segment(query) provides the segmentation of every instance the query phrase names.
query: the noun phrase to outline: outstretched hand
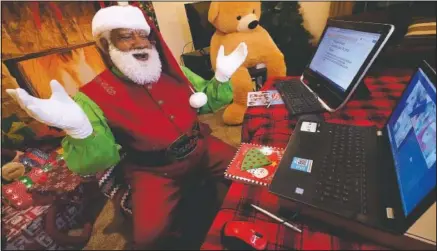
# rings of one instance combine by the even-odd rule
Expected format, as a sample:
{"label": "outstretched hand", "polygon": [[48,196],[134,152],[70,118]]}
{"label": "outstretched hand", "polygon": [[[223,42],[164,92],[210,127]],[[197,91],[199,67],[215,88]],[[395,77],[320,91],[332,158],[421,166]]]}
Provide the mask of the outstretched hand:
{"label": "outstretched hand", "polygon": [[67,134],[68,134],[74,138],[86,138],[92,133],[93,129],[86,115],[81,108],[66,92],[62,85],[57,80],[52,80],[50,83],[52,94],[49,99],[42,99],[36,98],[28,94],[25,90],[20,88],[14,89],[7,89],[6,92],[14,98],[20,106],[23,109],[33,118],[42,123],[65,130]]}
{"label": "outstretched hand", "polygon": [[228,81],[238,68],[243,64],[246,59],[248,52],[247,45],[242,41],[233,52],[226,56],[224,53],[224,47],[222,44],[220,47],[217,55],[216,66],[216,72],[215,76],[218,81],[223,82]]}

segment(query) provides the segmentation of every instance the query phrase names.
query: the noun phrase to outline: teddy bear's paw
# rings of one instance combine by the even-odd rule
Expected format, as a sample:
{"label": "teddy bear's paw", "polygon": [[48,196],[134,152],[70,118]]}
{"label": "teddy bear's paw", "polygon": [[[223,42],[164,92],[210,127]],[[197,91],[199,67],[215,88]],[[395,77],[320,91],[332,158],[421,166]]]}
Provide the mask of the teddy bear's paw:
{"label": "teddy bear's paw", "polygon": [[10,162],[1,167],[1,175],[3,179],[7,181],[11,181],[16,180],[25,174],[25,167],[22,163],[16,162]]}
{"label": "teddy bear's paw", "polygon": [[226,108],[223,114],[223,119],[225,124],[228,125],[241,125],[243,122],[245,112],[247,108],[246,106],[234,103],[233,103]]}

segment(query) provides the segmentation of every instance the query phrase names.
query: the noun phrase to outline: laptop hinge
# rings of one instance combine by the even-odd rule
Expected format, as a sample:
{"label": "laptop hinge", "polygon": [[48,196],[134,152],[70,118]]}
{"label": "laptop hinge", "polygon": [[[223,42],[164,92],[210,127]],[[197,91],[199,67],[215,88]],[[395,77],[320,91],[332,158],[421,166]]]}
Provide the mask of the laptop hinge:
{"label": "laptop hinge", "polygon": [[320,98],[319,97],[316,92],[315,92],[309,87],[305,84],[304,79],[304,75],[302,74],[300,78],[299,77],[301,84],[303,84],[316,98]]}

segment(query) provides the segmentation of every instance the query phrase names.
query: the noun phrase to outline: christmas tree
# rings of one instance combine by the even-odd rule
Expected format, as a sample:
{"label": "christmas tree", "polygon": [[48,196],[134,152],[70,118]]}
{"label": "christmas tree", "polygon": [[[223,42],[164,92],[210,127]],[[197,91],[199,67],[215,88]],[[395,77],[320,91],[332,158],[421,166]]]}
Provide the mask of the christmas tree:
{"label": "christmas tree", "polygon": [[300,4],[296,2],[262,1],[262,12],[260,22],[261,26],[267,30],[278,47],[284,55],[287,68],[287,75],[300,75],[311,58],[312,54],[311,43],[312,35],[303,27],[303,18],[300,12]]}

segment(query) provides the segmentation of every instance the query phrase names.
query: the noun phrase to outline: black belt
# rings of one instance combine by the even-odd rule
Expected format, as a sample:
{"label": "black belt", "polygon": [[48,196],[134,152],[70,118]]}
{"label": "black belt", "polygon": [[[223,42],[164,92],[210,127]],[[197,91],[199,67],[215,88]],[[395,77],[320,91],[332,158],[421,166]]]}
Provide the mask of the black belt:
{"label": "black belt", "polygon": [[184,159],[190,155],[196,149],[198,140],[202,137],[200,131],[200,127],[198,123],[193,126],[191,134],[184,134],[174,141],[170,146],[165,149],[154,151],[141,151],[130,149],[127,152],[127,160],[132,163],[142,166],[148,166],[152,167],[159,166],[165,166]]}

